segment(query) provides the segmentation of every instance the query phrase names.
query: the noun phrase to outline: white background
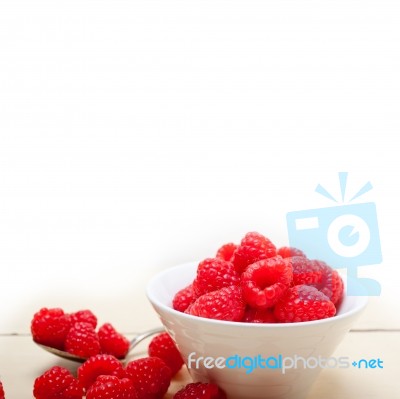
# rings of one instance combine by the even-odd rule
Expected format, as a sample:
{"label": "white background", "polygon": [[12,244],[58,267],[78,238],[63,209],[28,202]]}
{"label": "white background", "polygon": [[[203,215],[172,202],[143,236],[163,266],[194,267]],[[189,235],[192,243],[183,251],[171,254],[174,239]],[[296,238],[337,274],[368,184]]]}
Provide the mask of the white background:
{"label": "white background", "polygon": [[[370,179],[375,189],[359,200],[376,202],[384,260],[382,265],[360,268],[360,273],[380,280],[384,293],[372,306],[389,310],[398,323],[399,251],[399,221],[400,44],[400,7],[398,1],[90,1],[0,1],[0,333],[29,332],[30,315],[41,306],[60,306],[75,303],[77,309],[108,304],[109,313],[101,315],[127,331],[140,329],[140,320],[135,320],[135,308],[144,302],[144,285],[156,271],[184,261],[211,256],[222,242],[239,240],[246,231],[259,230],[280,245],[287,243],[285,215],[289,211],[330,206],[334,204],[313,192],[318,182],[338,196],[338,171],[349,171],[349,196]],[[119,308],[118,320],[113,319],[114,309]]]}

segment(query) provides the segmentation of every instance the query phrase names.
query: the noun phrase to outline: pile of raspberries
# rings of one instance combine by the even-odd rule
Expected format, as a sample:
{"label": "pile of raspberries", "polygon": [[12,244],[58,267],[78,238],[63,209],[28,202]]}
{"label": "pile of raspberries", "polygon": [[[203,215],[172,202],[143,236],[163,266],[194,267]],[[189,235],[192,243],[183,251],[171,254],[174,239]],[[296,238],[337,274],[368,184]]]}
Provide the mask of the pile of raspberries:
{"label": "pile of raspberries", "polygon": [[175,310],[200,317],[227,321],[257,323],[282,323],[303,322],[328,318],[334,316],[343,296],[343,282],[338,272],[322,261],[308,259],[301,250],[288,247],[277,248],[268,238],[256,232],[251,232],[246,234],[239,244],[229,243],[222,246],[217,252],[215,258],[208,258],[199,263],[194,281],[174,295],[172,306]]}

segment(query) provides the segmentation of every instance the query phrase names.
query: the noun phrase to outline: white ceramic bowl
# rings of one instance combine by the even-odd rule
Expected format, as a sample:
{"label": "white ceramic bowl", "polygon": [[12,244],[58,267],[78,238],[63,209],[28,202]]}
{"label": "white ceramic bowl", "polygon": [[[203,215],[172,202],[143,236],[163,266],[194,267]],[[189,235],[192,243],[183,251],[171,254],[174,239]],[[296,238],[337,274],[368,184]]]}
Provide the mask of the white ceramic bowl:
{"label": "white ceramic bowl", "polygon": [[[188,367],[194,381],[216,382],[227,394],[229,399],[304,399],[322,368],[315,365],[319,358],[329,358],[366,305],[367,297],[345,297],[337,315],[332,318],[302,323],[278,324],[237,323],[206,319],[189,315],[176,311],[172,307],[172,300],[176,292],[189,284],[195,278],[197,263],[193,262],[175,267],[162,272],[154,277],[147,286],[147,295],[154,308],[159,315],[163,324],[175,341]],[[250,372],[249,366],[253,360],[246,359],[247,368],[237,368],[223,367],[224,359],[228,359],[228,365],[234,366],[233,356],[252,358],[262,356],[273,367],[282,356],[282,364],[289,366],[297,360],[298,368],[255,368]],[[309,362],[309,367],[304,368],[304,363],[300,356]],[[331,359],[328,363],[329,367],[334,366],[335,360]],[[214,362],[219,357],[225,358]]]}

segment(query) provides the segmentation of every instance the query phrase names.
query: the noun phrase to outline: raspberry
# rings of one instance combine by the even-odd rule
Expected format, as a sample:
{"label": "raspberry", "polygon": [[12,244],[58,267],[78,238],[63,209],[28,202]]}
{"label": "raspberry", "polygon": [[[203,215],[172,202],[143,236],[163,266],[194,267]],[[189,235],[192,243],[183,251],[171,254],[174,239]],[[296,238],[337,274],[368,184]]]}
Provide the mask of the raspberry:
{"label": "raspberry", "polygon": [[1,382],[0,380],[0,399],[5,399],[5,395],[2,383]]}
{"label": "raspberry", "polygon": [[127,365],[126,370],[127,375],[131,378],[138,395],[138,399],[161,399],[167,391],[170,384],[172,375],[171,370],[164,362],[164,361],[157,357],[148,357],[132,361]]}
{"label": "raspberry", "polygon": [[290,264],[282,259],[279,255],[276,257],[262,260],[250,265],[242,275],[242,288],[244,301],[251,306],[259,309],[263,309],[274,306],[289,287],[292,281],[292,268]]}
{"label": "raspberry", "polygon": [[328,266],[325,262],[316,260],[309,260],[305,258],[297,256],[291,258],[287,258],[287,261],[291,263],[293,268],[293,285],[299,285],[304,284],[312,286],[316,288],[326,295],[335,305],[339,302],[343,295],[344,288],[342,279],[337,271]]}
{"label": "raspberry", "polygon": [[318,267],[322,273],[322,279],[320,283],[315,285],[319,290],[327,296],[336,305],[342,298],[344,289],[344,285],[342,280],[338,272],[330,267],[324,262],[315,260],[317,261],[312,261],[314,267]]}
{"label": "raspberry", "polygon": [[277,321],[275,316],[274,315],[272,308],[262,309],[257,309],[249,307],[246,310],[242,321],[244,322],[253,323],[276,323]]}
{"label": "raspberry", "polygon": [[306,256],[302,250],[292,247],[282,247],[278,249],[277,254],[281,256],[283,258],[287,258],[297,256],[306,257]]}
{"label": "raspberry", "polygon": [[174,309],[181,312],[185,312],[186,309],[193,303],[195,299],[195,295],[194,293],[192,284],[190,284],[190,285],[182,289],[175,294],[172,304]]}
{"label": "raspberry", "polygon": [[331,317],[335,315],[336,311],[334,304],[330,301],[328,297],[314,287],[305,285],[298,285],[289,289],[285,295],[276,305],[274,311],[275,316],[279,322],[289,323],[292,322],[301,322],[322,319]]}
{"label": "raspberry", "polygon": [[100,353],[100,345],[98,337],[92,325],[84,322],[76,323],[70,330],[66,338],[65,343],[65,350],[70,353],[83,358],[88,358],[95,355]]}
{"label": "raspberry", "polygon": [[267,238],[260,234],[256,232],[250,232],[245,235],[237,249],[235,251],[233,257],[233,263],[237,271],[241,273],[250,265],[260,260],[261,260],[276,256],[276,248],[272,242]]}
{"label": "raspberry", "polygon": [[77,381],[67,369],[57,366],[51,368],[35,380],[34,385],[33,394],[36,399],[81,399],[83,394],[83,390]]}
{"label": "raspberry", "polygon": [[197,299],[190,307],[190,314],[196,316],[213,319],[232,321],[240,321],[243,317],[245,307],[242,298],[241,288],[237,286],[231,286],[229,287],[225,287],[219,290],[205,294]]}
{"label": "raspberry", "polygon": [[73,325],[78,322],[85,322],[91,324],[95,329],[97,325],[97,319],[95,315],[89,310],[80,310],[70,315],[72,325]]}
{"label": "raspberry", "polygon": [[217,385],[210,383],[203,383],[197,382],[199,383],[191,383],[187,385],[179,391],[174,395],[173,399],[226,399],[226,395]]}
{"label": "raspberry", "polygon": [[227,243],[219,248],[216,254],[216,258],[221,259],[227,261],[232,261],[233,254],[236,249],[237,249],[237,245],[233,243]]}
{"label": "raspberry", "polygon": [[300,285],[304,284],[309,285],[321,285],[322,281],[323,274],[322,269],[317,263],[306,258],[301,256],[293,256],[295,257],[286,258],[286,262],[290,263],[293,269],[293,285]]}
{"label": "raspberry", "polygon": [[148,349],[148,354],[153,357],[157,357],[163,360],[167,366],[171,369],[172,375],[175,375],[181,368],[184,363],[182,357],[170,335],[166,332],[158,335],[153,338],[150,343]]}
{"label": "raspberry", "polygon": [[84,388],[87,389],[93,384],[100,375],[108,375],[115,376],[119,378],[125,377],[125,372],[121,363],[114,356],[110,355],[100,354],[90,358],[78,368],[78,379]]}
{"label": "raspberry", "polygon": [[130,347],[130,343],[128,339],[121,334],[117,332],[114,328],[110,323],[105,323],[98,331],[98,335],[102,354],[103,353],[112,355],[118,358],[124,358],[127,354]]}
{"label": "raspberry", "polygon": [[197,270],[197,275],[193,283],[193,288],[194,292],[197,297],[209,292],[215,291],[222,288],[235,285],[239,285],[240,281],[240,277],[232,263],[224,260],[213,258],[208,258],[199,263]]}
{"label": "raspberry", "polygon": [[89,388],[86,395],[86,399],[137,399],[137,395],[131,380],[127,378],[119,379],[117,376],[101,375],[96,380],[93,385]]}
{"label": "raspberry", "polygon": [[57,308],[50,309],[46,308],[43,308],[34,314],[31,324],[31,330],[34,342],[63,350],[64,348],[64,342],[69,330],[71,326],[70,317],[64,313],[63,309]]}

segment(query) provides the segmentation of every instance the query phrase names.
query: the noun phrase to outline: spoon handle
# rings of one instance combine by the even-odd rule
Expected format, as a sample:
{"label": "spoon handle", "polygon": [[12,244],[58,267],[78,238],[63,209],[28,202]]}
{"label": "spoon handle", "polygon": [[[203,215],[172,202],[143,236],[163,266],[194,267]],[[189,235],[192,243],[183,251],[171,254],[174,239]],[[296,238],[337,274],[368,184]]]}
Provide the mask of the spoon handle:
{"label": "spoon handle", "polygon": [[144,332],[138,335],[130,341],[130,351],[135,347],[142,341],[147,338],[153,335],[164,332],[165,331],[164,327],[158,327]]}

